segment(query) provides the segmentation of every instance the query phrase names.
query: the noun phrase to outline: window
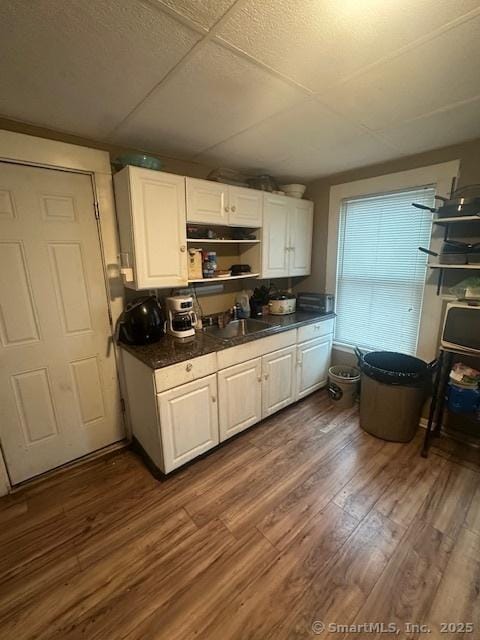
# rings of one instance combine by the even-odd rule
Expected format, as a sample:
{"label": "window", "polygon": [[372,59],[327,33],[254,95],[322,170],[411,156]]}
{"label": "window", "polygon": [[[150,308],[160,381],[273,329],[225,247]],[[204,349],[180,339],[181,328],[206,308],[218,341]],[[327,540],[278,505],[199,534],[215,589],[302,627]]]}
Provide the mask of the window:
{"label": "window", "polygon": [[337,261],[336,304],[337,318],[335,340],[340,343],[378,350],[394,350],[414,355],[416,353],[425,284],[427,256],[418,250],[419,246],[429,247],[432,223],[430,213],[413,208],[410,203],[417,202],[430,206],[434,205],[435,187],[430,186],[377,195],[343,199],[340,212]]}

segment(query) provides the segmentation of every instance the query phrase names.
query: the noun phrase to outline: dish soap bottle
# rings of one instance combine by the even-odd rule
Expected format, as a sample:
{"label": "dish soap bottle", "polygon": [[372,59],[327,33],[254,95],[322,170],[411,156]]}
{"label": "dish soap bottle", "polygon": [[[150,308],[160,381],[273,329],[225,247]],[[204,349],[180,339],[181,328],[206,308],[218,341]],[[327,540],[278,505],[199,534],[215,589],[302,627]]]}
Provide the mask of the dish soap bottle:
{"label": "dish soap bottle", "polygon": [[246,291],[242,290],[241,292],[237,293],[235,300],[240,307],[239,316],[241,318],[250,318],[250,310],[249,295]]}

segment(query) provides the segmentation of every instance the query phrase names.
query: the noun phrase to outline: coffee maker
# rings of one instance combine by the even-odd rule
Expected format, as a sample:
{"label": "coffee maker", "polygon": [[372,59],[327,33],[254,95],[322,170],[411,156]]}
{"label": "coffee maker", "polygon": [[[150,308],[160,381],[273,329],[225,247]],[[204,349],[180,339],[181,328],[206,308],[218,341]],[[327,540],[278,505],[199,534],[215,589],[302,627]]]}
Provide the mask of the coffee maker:
{"label": "coffee maker", "polygon": [[190,296],[175,296],[166,298],[167,318],[167,333],[178,338],[183,338],[195,335],[195,327],[197,322],[197,318],[193,308],[193,298]]}

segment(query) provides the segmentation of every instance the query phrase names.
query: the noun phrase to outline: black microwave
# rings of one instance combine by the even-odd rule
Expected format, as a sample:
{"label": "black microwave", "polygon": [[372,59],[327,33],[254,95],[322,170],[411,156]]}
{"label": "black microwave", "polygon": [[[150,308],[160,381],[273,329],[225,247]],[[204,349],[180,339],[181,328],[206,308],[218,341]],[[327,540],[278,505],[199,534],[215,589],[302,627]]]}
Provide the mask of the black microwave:
{"label": "black microwave", "polygon": [[444,321],[441,340],[441,347],[453,349],[476,355],[480,355],[480,305],[461,302],[455,302],[447,305]]}

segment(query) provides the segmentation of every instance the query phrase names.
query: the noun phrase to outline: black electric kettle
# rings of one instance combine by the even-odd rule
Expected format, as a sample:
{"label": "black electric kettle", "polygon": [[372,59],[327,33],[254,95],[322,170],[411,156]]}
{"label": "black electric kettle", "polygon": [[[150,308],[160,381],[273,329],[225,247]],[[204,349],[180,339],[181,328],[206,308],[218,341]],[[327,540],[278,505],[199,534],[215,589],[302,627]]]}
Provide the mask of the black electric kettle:
{"label": "black electric kettle", "polygon": [[146,296],[138,299],[128,304],[118,321],[118,340],[127,344],[140,345],[157,342],[164,334],[165,320],[160,305],[154,296]]}

